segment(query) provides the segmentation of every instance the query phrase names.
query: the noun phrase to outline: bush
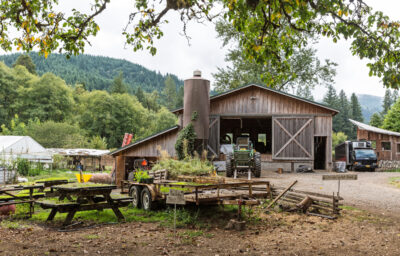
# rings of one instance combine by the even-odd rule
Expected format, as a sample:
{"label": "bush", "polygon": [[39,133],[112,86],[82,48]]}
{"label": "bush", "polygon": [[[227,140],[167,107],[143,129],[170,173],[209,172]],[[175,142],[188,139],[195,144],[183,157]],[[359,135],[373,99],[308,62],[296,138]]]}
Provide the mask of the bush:
{"label": "bush", "polygon": [[196,137],[197,137],[194,129],[193,124],[189,124],[180,131],[175,145],[175,149],[179,159],[181,160],[185,158],[187,156],[193,156],[195,151],[195,145]]}
{"label": "bush", "polygon": [[19,174],[23,176],[27,176],[29,175],[30,167],[28,160],[24,159],[18,159],[17,162],[17,170],[18,174]]}

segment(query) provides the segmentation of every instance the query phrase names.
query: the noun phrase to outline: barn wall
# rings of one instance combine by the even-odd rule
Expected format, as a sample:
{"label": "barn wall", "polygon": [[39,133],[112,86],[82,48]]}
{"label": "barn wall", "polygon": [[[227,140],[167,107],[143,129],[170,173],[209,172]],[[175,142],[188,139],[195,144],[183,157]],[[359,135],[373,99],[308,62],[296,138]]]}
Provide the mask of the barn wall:
{"label": "barn wall", "polygon": [[175,156],[175,145],[177,137],[178,131],[177,131],[161,135],[151,140],[142,143],[125,151],[123,155],[130,157],[159,157],[161,152],[157,149],[161,147],[162,150],[166,150],[170,156]]}
{"label": "barn wall", "polygon": [[319,106],[314,105],[270,91],[256,87],[250,87],[231,94],[212,100],[210,107],[211,115],[217,115],[221,114],[226,115],[238,115],[242,114],[265,115],[288,114],[292,115],[295,114],[332,114],[332,112]]}
{"label": "barn wall", "polygon": [[[380,160],[400,160],[400,153],[397,152],[397,144],[400,144],[400,137],[383,134],[358,129],[357,132],[357,139],[360,140],[366,140],[375,141],[376,143],[376,148],[375,150],[379,161]],[[383,142],[391,142],[391,150],[383,150],[381,146],[382,141]]]}

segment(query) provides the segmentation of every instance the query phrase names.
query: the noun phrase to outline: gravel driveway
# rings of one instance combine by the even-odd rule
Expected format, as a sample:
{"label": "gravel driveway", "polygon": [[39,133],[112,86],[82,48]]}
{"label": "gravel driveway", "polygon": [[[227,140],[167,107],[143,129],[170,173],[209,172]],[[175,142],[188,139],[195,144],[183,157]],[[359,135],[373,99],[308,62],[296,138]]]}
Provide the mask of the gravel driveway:
{"label": "gravel driveway", "polygon": [[[400,213],[400,189],[388,183],[391,177],[400,177],[400,173],[376,172],[348,172],[354,174],[358,174],[358,180],[341,181],[340,190],[340,194],[344,199],[344,205],[351,205],[363,209],[373,210],[374,211],[383,214],[395,215]],[[330,172],[302,173],[304,174],[292,173],[279,174],[272,171],[263,171],[261,178],[271,181],[272,184],[278,186],[285,187],[295,180],[299,181],[294,187],[294,189],[311,191],[312,192],[318,192],[326,194],[331,194],[338,191],[338,181],[322,181],[322,174],[334,174]]]}

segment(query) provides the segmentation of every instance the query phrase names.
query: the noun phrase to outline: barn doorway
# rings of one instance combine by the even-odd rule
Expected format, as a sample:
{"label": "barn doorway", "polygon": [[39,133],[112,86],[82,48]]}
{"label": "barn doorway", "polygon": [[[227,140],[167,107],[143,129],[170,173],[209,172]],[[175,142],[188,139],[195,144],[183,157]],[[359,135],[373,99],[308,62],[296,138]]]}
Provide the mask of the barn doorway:
{"label": "barn doorway", "polygon": [[271,154],[272,148],[272,119],[269,117],[221,117],[220,130],[220,144],[231,144],[236,142],[237,137],[244,136],[248,136],[252,142],[254,147],[256,151],[262,154]]}
{"label": "barn doorway", "polygon": [[318,169],[325,170],[326,168],[325,164],[326,162],[326,147],[327,137],[325,136],[317,136],[315,137],[314,138],[314,169]]}

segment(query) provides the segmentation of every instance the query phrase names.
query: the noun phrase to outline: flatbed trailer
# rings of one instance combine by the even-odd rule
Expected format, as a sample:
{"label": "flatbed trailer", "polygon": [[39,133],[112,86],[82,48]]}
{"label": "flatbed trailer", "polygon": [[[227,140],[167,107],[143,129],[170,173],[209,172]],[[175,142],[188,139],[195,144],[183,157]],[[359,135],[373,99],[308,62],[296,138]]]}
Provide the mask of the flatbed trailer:
{"label": "flatbed trailer", "polygon": [[[226,178],[216,179],[209,177],[201,177],[181,176],[176,180],[157,180],[150,184],[141,183],[125,180],[121,182],[121,193],[128,193],[133,198],[132,203],[134,207],[141,207],[146,210],[151,210],[156,202],[161,202],[165,201],[168,194],[169,189],[175,189],[184,191],[184,196],[186,204],[203,205],[201,204],[213,205],[224,204],[255,205],[260,203],[259,198],[273,198],[269,181],[250,180]],[[252,189],[257,186],[257,190]]]}

